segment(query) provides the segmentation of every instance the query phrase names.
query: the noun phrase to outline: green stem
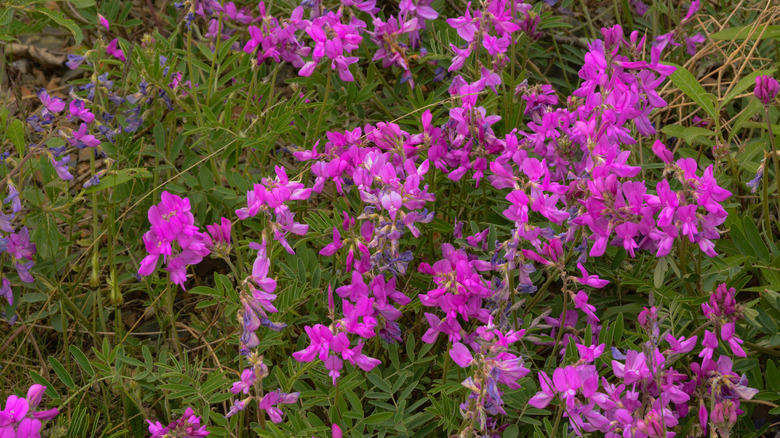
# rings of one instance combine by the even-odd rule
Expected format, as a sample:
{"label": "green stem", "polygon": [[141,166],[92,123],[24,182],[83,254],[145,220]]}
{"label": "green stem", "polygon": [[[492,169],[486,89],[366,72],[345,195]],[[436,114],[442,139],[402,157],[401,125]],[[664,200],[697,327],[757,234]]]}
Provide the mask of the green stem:
{"label": "green stem", "polygon": [[549,436],[554,437],[557,435],[557,430],[559,426],[562,416],[564,408],[560,405],[559,404],[558,408],[555,421],[553,428],[552,434]]}
{"label": "green stem", "polygon": [[334,411],[336,419],[335,417],[331,419],[333,424],[340,423],[337,421],[333,421],[338,419],[339,417],[339,407],[340,385],[340,380],[338,379],[337,378],[335,387],[334,406]]}
{"label": "green stem", "polygon": [[[100,273],[99,264],[99,244],[98,239],[100,234],[98,216],[98,196],[97,192],[92,192],[92,217],[93,239],[95,239],[93,244],[92,265],[92,275],[90,279],[90,286],[95,288],[95,304],[97,308],[98,318],[98,322],[101,331],[105,331],[105,320],[103,312],[103,303],[99,288],[99,277]],[[90,151],[90,167],[91,173],[94,177],[96,173],[96,169],[94,151]]]}
{"label": "green stem", "polygon": [[580,0],[581,7],[584,12],[588,26],[591,32],[591,37],[595,40],[597,37],[597,33],[591,17],[587,6],[584,1],[585,0]]}
{"label": "green stem", "polygon": [[[195,71],[193,67],[192,54],[192,32],[190,28],[187,33],[187,54],[188,70],[190,78],[192,84],[196,84],[198,82],[195,76]],[[198,126],[204,126],[202,112],[199,104],[194,105],[196,114],[198,121]]]}
{"label": "green stem", "polygon": [[182,350],[178,333],[175,323],[174,302],[175,288],[171,287],[173,283],[171,282],[169,274],[166,281],[166,289],[164,289],[166,310],[168,314],[168,318],[169,328],[171,332],[171,336],[174,342],[174,347],[181,359],[182,356]]}
{"label": "green stem", "polygon": [[[771,145],[773,157],[774,174],[777,189],[775,197],[780,197],[780,170],[779,172],[780,164],[779,165],[780,157],[778,157],[772,126],[770,119],[768,106],[764,106],[765,112],[765,118],[767,125],[770,145]],[[773,242],[772,233],[771,227],[768,231],[768,236]],[[780,203],[779,201],[777,206],[778,210],[778,217],[780,220]],[[768,178],[765,168],[765,173],[764,177]]]}
{"label": "green stem", "polygon": [[450,358],[449,351],[451,347],[451,343],[449,341],[447,344],[447,353],[445,353],[442,376],[442,382],[440,383],[444,384],[447,380],[447,376],[449,365]]}
{"label": "green stem", "polygon": [[320,128],[324,117],[325,109],[327,105],[331,84],[332,69],[328,68],[327,73],[327,78],[326,83],[325,92],[317,122],[315,131],[313,137],[315,139],[314,142],[319,138]]}
{"label": "green stem", "polygon": [[217,81],[214,78],[214,71],[217,63],[221,39],[221,31],[223,24],[223,13],[220,11],[218,19],[218,26],[217,35],[213,57],[212,62],[210,67],[208,84],[207,95],[207,102],[211,103],[212,89],[212,84]]}
{"label": "green stem", "polygon": [[763,205],[764,227],[767,239],[771,240],[770,235],[771,237],[772,232],[771,227],[771,223],[769,211],[768,190],[768,182],[767,161],[769,157],[765,154],[763,165],[763,185],[762,189],[763,199]]}

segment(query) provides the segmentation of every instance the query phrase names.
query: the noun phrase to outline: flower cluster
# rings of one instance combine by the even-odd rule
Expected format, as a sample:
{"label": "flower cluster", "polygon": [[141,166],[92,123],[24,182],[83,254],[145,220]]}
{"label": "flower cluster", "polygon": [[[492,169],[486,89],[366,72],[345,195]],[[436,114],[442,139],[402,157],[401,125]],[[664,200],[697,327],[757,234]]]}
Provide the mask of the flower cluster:
{"label": "flower cluster", "polygon": [[[606,345],[588,346],[576,343],[580,359],[574,364],[556,368],[551,379],[546,372],[539,372],[540,391],[528,402],[534,407],[543,408],[557,399],[577,434],[599,431],[613,437],[629,435],[650,437],[674,436],[673,428],[691,413],[696,413],[702,431],[707,431],[708,416],[712,416],[714,427],[725,433],[736,423],[740,400],[750,400],[758,391],[747,387],[747,380],[732,371],[732,360],[724,355],[713,361],[713,353],[717,343],[713,346],[707,331],[702,341],[701,362],[693,361],[689,367],[675,365],[679,360],[696,347],[698,336],[676,338],[669,333],[664,338],[670,347],[662,351],[658,346],[660,332],[660,315],[656,307],[641,311],[637,325],[648,334],[649,339],[641,351],[629,350],[624,353],[612,348],[612,371],[615,378],[599,377],[594,361],[603,354]],[[705,315],[712,319],[734,316],[734,289],[727,289],[723,283],[712,296],[709,302],[702,305]],[[732,348],[735,355],[744,357],[744,352]]]}
{"label": "flower cluster", "polygon": [[719,333],[722,341],[728,345],[735,356],[742,357],[747,357],[741,346],[743,341],[735,336],[736,326],[736,322],[742,317],[742,306],[737,304],[735,298],[736,292],[735,288],[727,288],[726,284],[722,284],[717,287],[715,292],[711,294],[708,302],[702,303],[702,309],[704,316],[708,318],[712,322],[715,327],[714,331],[706,330],[704,334],[704,341],[705,348],[699,356],[711,358],[718,345],[718,339],[716,333]]}
{"label": "flower cluster", "polygon": [[[357,306],[347,299],[343,299],[344,318],[337,320],[335,316],[335,306],[332,289],[328,288],[328,308],[333,323],[327,327],[321,324],[304,327],[311,344],[306,349],[293,353],[293,358],[300,362],[310,362],[317,358],[323,362],[331,377],[334,385],[340,376],[344,360],[366,371],[370,371],[381,362],[362,353],[364,343],[363,339],[358,340],[353,348],[347,333],[355,334],[362,338],[370,338],[376,335],[377,318],[371,315],[376,311],[373,298],[368,298],[368,289],[362,281],[362,276],[357,270],[353,274],[353,279],[360,278],[351,285],[340,288],[343,295],[358,302]],[[357,289],[356,284],[363,286]]]}
{"label": "flower cluster", "polygon": [[259,339],[255,331],[263,326],[279,332],[287,325],[271,322],[266,313],[276,313],[277,311],[272,302],[276,299],[275,291],[277,284],[275,279],[268,277],[270,266],[270,260],[267,254],[267,244],[264,236],[262,244],[250,243],[250,248],[257,250],[258,254],[253,264],[252,272],[242,283],[242,287],[239,297],[243,307],[239,314],[238,318],[242,325],[243,331],[240,339],[241,345],[240,350],[241,354],[248,354],[249,350],[259,345]]}
{"label": "flower cluster", "polygon": [[40,411],[34,411],[40,403],[46,387],[38,384],[33,384],[29,389],[25,398],[19,397],[16,395],[11,395],[7,398],[4,409],[0,410],[0,436],[5,437],[30,438],[41,437],[42,421],[50,420],[57,416],[59,412],[56,408]]}
{"label": "flower cluster", "polygon": [[476,9],[472,15],[470,1],[467,5],[466,11],[462,17],[447,19],[447,23],[457,30],[458,35],[467,42],[467,46],[462,49],[451,43],[451,48],[456,54],[448,71],[458,71],[473,52],[478,52],[480,47],[484,47],[490,55],[499,59],[504,55],[512,43],[513,33],[520,30],[520,26],[516,23],[517,19],[512,14],[514,10],[517,14],[521,8],[526,12],[525,4],[520,2],[521,7],[515,10],[514,0],[492,0],[481,4],[482,8]]}
{"label": "flower cluster", "polygon": [[[327,132],[328,141],[323,152],[317,152],[317,145],[310,151],[298,151],[293,154],[301,161],[314,161],[311,166],[315,181],[313,189],[317,194],[324,190],[326,182],[332,181],[339,193],[356,188],[365,208],[356,218],[343,211],[342,232],[334,226],[332,240],[319,254],[333,256],[345,247],[349,248],[345,260],[346,272],[352,272],[350,282],[337,288],[336,292],[342,299],[342,317],[337,317],[332,290],[328,290],[331,326],[319,324],[305,327],[312,345],[294,354],[296,360],[308,362],[318,358],[324,361],[335,383],[345,360],[369,372],[380,362],[362,353],[364,341],[376,335],[388,342],[401,341],[401,330],[396,321],[402,314],[395,306],[403,306],[412,301],[397,289],[397,278],[406,274],[413,253],[400,247],[400,241],[408,231],[415,237],[422,235],[417,225],[430,222],[434,216],[424,206],[435,199],[424,180],[430,169],[429,160],[417,161],[420,138],[416,138],[393,123],[380,122],[375,126],[367,125],[364,131],[359,128],[344,133]],[[354,345],[347,334],[357,335],[360,339]]]}
{"label": "flower cluster", "polygon": [[[14,266],[20,281],[27,283],[35,282],[30,271],[35,264],[36,244],[31,241],[28,226],[23,226],[16,232],[12,222],[21,209],[21,204],[18,191],[12,182],[8,180],[7,185],[8,195],[0,207],[4,207],[6,203],[11,205],[11,212],[7,214],[0,208],[0,253],[6,255]],[[2,283],[0,287],[0,296],[4,297],[9,306],[14,304],[14,297],[11,282],[7,277],[2,276]]]}
{"label": "flower cluster", "polygon": [[193,409],[188,407],[178,419],[164,427],[159,421],[153,422],[150,420],[146,420],[149,425],[148,430],[151,434],[150,438],[166,438],[170,437],[185,438],[198,438],[208,436],[210,432],[206,431],[206,425],[202,425],[200,417],[195,415]]}
{"label": "flower cluster", "polygon": [[689,6],[685,15],[674,30],[666,34],[661,35],[656,38],[656,44],[663,48],[669,45],[679,47],[682,45],[676,41],[684,41],[687,53],[693,57],[697,52],[697,45],[705,41],[705,36],[700,32],[693,35],[685,35],[683,27],[692,20],[701,7],[701,0],[693,0]]}
{"label": "flower cluster", "polygon": [[756,77],[755,84],[754,96],[766,106],[770,105],[776,98],[780,89],[780,85],[778,81],[767,75],[761,75]]}
{"label": "flower cluster", "polygon": [[[479,327],[469,341],[470,348],[461,342],[454,343],[448,355],[462,368],[471,367],[475,373],[462,382],[463,386],[471,390],[467,400],[460,407],[464,420],[469,421],[473,419],[486,436],[491,436],[495,433],[500,433],[506,426],[500,424],[494,416],[507,415],[503,407],[502,392],[498,384],[500,383],[512,389],[520,389],[518,381],[531,371],[524,366],[523,358],[508,351],[511,345],[523,337],[525,330],[503,332],[494,326],[491,319],[485,326]],[[472,354],[472,349],[477,355]]]}
{"label": "flower cluster", "polygon": [[243,370],[239,381],[234,382],[230,391],[234,394],[237,395],[242,393],[246,395],[254,393],[243,399],[235,401],[231,409],[225,416],[230,417],[241,411],[245,410],[250,402],[255,398],[258,402],[258,408],[264,410],[269,416],[272,422],[277,423],[281,423],[283,412],[276,406],[283,404],[292,404],[297,402],[300,393],[284,393],[278,390],[262,395],[262,387],[260,382],[268,375],[268,368],[263,362],[263,357],[254,353],[247,356],[251,366]]}
{"label": "flower cluster", "polygon": [[294,218],[294,214],[286,203],[290,201],[306,200],[310,197],[312,189],[304,187],[303,183],[290,181],[284,168],[276,165],[275,169],[276,179],[263,178],[260,184],[254,184],[254,188],[247,193],[247,206],[236,211],[236,215],[242,220],[256,216],[260,211],[264,213],[270,229],[274,231],[274,238],[291,254],[296,254],[286,239],[287,233],[304,236],[308,230],[308,225],[296,222]]}
{"label": "flower cluster", "polygon": [[209,252],[206,241],[210,241],[205,233],[200,232],[194,221],[189,198],[182,198],[164,191],[161,196],[161,203],[150,208],[148,212],[148,218],[152,228],[143,235],[143,240],[148,254],[141,262],[138,273],[143,276],[151,275],[157,267],[159,257],[163,255],[163,260],[166,264],[165,270],[169,272],[171,281],[179,285],[184,289],[187,266],[199,263]]}

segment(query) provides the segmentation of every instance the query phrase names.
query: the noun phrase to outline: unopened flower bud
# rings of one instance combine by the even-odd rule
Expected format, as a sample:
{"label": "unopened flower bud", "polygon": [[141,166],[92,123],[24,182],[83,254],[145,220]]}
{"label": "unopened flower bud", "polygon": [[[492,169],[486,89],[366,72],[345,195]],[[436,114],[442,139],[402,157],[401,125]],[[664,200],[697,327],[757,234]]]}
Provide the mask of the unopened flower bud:
{"label": "unopened flower bud", "polygon": [[780,91],[780,83],[768,75],[761,75],[756,78],[756,86],[754,90],[755,97],[761,101],[765,105],[770,105],[778,95],[778,91]]}

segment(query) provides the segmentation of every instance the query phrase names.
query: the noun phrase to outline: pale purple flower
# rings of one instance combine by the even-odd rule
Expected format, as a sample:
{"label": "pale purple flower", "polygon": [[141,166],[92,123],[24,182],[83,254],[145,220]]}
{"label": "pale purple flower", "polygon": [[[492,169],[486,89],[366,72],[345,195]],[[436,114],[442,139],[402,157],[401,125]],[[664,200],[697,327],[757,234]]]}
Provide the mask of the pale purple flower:
{"label": "pale purple flower", "polygon": [[64,181],[72,180],[73,176],[69,172],[67,163],[70,161],[70,156],[66,156],[59,160],[55,159],[54,156],[50,156],[51,163],[59,177],[61,179]]}
{"label": "pale purple flower", "polygon": [[0,296],[4,297],[9,305],[13,305],[14,301],[13,292],[11,288],[11,283],[7,278],[3,277],[2,280],[2,287],[0,287]]}

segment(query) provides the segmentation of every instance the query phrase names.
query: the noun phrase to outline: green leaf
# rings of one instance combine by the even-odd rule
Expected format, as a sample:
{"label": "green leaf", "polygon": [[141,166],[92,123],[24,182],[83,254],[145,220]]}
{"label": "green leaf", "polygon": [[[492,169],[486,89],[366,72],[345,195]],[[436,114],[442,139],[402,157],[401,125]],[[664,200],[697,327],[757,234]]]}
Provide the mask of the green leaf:
{"label": "green leaf", "polygon": [[14,119],[7,131],[8,137],[17,149],[17,152],[22,156],[25,148],[24,127],[24,123],[18,119]]}
{"label": "green leaf", "polygon": [[61,363],[60,363],[55,357],[51,356],[47,359],[52,368],[55,373],[62,382],[68,387],[72,389],[76,389],[76,385],[73,379]]}
{"label": "green leaf", "polygon": [[668,136],[673,137],[682,138],[684,133],[685,127],[678,125],[667,125],[662,128],[662,132]]}
{"label": "green leaf", "polygon": [[769,360],[766,365],[766,380],[767,384],[771,390],[776,392],[780,390],[780,372],[777,366],[773,360]]}
{"label": "green leaf", "polygon": [[708,37],[715,40],[728,41],[732,41],[748,39],[754,40],[759,39],[759,36],[764,39],[771,39],[780,38],[780,25],[768,26],[770,25],[763,26],[767,29],[765,30],[752,24],[750,25],[735,27],[723,30],[710,35]]}
{"label": "green leaf", "polygon": [[762,240],[761,236],[753,220],[753,218],[749,216],[745,216],[743,219],[743,228],[744,234],[750,246],[755,252],[754,254],[764,263],[770,263],[770,254],[765,244]]}
{"label": "green leaf", "polygon": [[224,296],[220,292],[213,288],[206,286],[197,286],[189,290],[189,293],[194,294],[204,295],[216,297]]}
{"label": "green leaf", "polygon": [[94,370],[86,356],[79,348],[72,344],[69,349],[69,350],[76,361],[82,369],[89,377],[93,377],[95,374]]}
{"label": "green leaf", "polygon": [[35,383],[40,384],[46,387],[45,394],[49,396],[55,402],[61,402],[61,399],[58,393],[53,389],[53,385],[46,379],[35,371],[30,371],[31,378]]}
{"label": "green leaf", "polygon": [[27,293],[22,296],[21,299],[22,302],[31,303],[43,302],[49,300],[46,294],[35,292],[31,293]]}
{"label": "green leaf", "polygon": [[58,230],[57,225],[53,218],[46,214],[41,221],[32,232],[32,240],[36,243],[38,253],[44,258],[48,260],[54,260],[59,256],[60,238],[60,234]]}
{"label": "green leaf", "polygon": [[95,5],[95,0],[66,0],[71,3],[77,8],[87,8]]}
{"label": "green leaf", "polygon": [[[6,7],[2,10],[0,10],[0,27],[4,27],[11,23],[15,10],[13,7],[9,7],[9,5],[5,5]],[[2,32],[5,33],[6,31]]]}
{"label": "green leaf", "polygon": [[146,364],[137,359],[127,356],[122,355],[118,355],[117,358],[118,361],[124,363],[141,368],[145,368]]}
{"label": "green leaf", "polygon": [[777,70],[775,68],[771,69],[759,70],[753,72],[741,79],[733,89],[725,96],[719,106],[722,108],[737,96],[746,90],[755,85],[755,80],[758,76],[765,75],[771,75]]}
{"label": "green leaf", "polygon": [[52,20],[61,26],[67,28],[74,36],[76,45],[80,45],[83,40],[83,34],[81,29],[76,22],[68,18],[60,12],[43,8],[32,9],[32,12],[42,15]]}
{"label": "green leaf", "polygon": [[710,94],[706,93],[703,87],[690,72],[683,67],[670,64],[675,66],[676,70],[670,77],[674,85],[682,91],[709,115],[712,120],[718,120],[717,115]]}
{"label": "green leaf", "polygon": [[707,137],[711,137],[715,135],[715,132],[701,127],[685,127],[678,125],[667,125],[662,128],[662,132],[671,137],[682,138],[686,143],[691,144],[699,137],[703,136]]}
{"label": "green leaf", "polygon": [[394,414],[391,412],[384,412],[380,413],[374,414],[364,419],[364,423],[369,425],[373,425],[382,423],[392,418]]}
{"label": "green leaf", "polygon": [[519,436],[519,429],[517,425],[513,424],[512,424],[505,429],[502,435],[502,438],[515,438]]}
{"label": "green leaf", "polygon": [[684,139],[687,144],[692,144],[696,138],[702,136],[706,137],[710,137],[715,136],[715,132],[711,130],[699,127],[688,127],[684,129],[682,138]]}
{"label": "green leaf", "polygon": [[153,136],[154,136],[157,149],[162,152],[165,151],[166,145],[166,141],[165,130],[162,122],[157,121],[153,129]]}
{"label": "green leaf", "polygon": [[730,140],[735,137],[738,132],[749,122],[752,117],[760,111],[763,107],[762,103],[757,99],[750,99],[750,101],[745,109],[741,111],[740,115],[738,116],[736,120],[733,124],[733,128],[729,134],[728,139]]}
{"label": "green leaf", "polygon": [[197,389],[191,386],[180,384],[165,384],[160,386],[161,389],[173,391],[168,394],[168,398],[173,399],[180,398],[195,394],[198,392]]}
{"label": "green leaf", "polygon": [[376,374],[367,374],[368,379],[378,388],[382,391],[386,393],[392,393],[391,389],[388,383],[381,377]]}
{"label": "green leaf", "polygon": [[669,267],[667,262],[666,257],[661,257],[655,267],[653,281],[654,279],[654,286],[657,290],[663,286],[665,277]]}
{"label": "green leaf", "polygon": [[151,177],[151,173],[147,170],[143,168],[129,168],[127,169],[122,169],[112,174],[106,176],[102,178],[100,183],[94,186],[92,186],[82,191],[81,195],[90,194],[94,192],[98,192],[138,178],[147,178]]}

